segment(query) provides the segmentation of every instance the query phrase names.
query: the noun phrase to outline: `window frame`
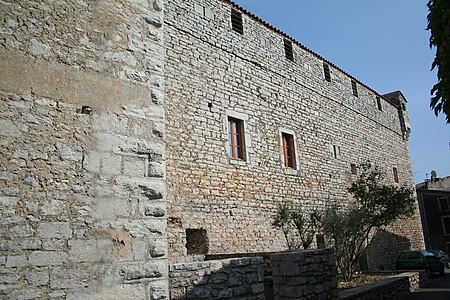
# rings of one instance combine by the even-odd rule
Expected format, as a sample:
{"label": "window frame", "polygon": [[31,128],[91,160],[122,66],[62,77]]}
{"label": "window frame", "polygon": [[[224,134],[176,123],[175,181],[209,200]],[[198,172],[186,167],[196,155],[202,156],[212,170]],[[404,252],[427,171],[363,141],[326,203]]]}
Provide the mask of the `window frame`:
{"label": "window frame", "polygon": [[357,175],[357,165],[355,163],[351,163],[350,166],[350,170],[352,175]]}
{"label": "window frame", "polygon": [[444,235],[450,235],[450,230],[447,232],[445,223],[444,219],[448,219],[449,221],[449,230],[450,228],[450,215],[446,215],[448,216],[441,216],[441,220],[443,228],[443,231]]}
{"label": "window frame", "polygon": [[295,146],[295,140],[293,135],[285,132],[281,132],[282,137],[283,149],[284,166],[287,168],[296,169],[296,165]]}
{"label": "window frame", "polygon": [[376,97],[377,107],[379,111],[383,111],[382,106],[381,99],[380,97]]}
{"label": "window frame", "polygon": [[[299,170],[299,163],[298,150],[297,139],[295,131],[285,128],[279,128],[279,146],[280,164],[284,171],[288,174],[293,175],[298,175],[297,171]],[[290,140],[290,149],[291,159],[289,163],[286,159],[285,136]]]}
{"label": "window frame", "polygon": [[[251,141],[249,132],[248,127],[248,115],[244,113],[238,112],[231,110],[227,110],[223,118],[223,126],[224,142],[225,152],[227,156],[230,163],[244,166],[250,163],[249,154],[251,151]],[[235,119],[240,121],[241,125],[241,138],[243,139],[242,158],[233,157],[230,151],[231,147],[230,140],[230,134],[229,120],[230,118]]]}
{"label": "window frame", "polygon": [[[442,213],[442,211],[446,212],[444,211],[449,211],[450,209],[450,202],[448,197],[444,196],[437,198],[438,202],[439,209]],[[447,208],[446,209],[442,209],[441,200],[446,200],[447,204]]]}
{"label": "window frame", "polygon": [[243,120],[234,117],[228,116],[228,133],[229,147],[230,147],[229,151],[229,155],[231,159],[240,160],[245,160],[245,142],[244,127]]}
{"label": "window frame", "polygon": [[341,157],[340,148],[341,147],[335,144],[330,144],[330,151],[333,158],[334,159],[335,159],[339,160]]}
{"label": "window frame", "polygon": [[399,178],[398,171],[397,167],[394,167],[392,168],[394,181],[396,183],[399,183]]}

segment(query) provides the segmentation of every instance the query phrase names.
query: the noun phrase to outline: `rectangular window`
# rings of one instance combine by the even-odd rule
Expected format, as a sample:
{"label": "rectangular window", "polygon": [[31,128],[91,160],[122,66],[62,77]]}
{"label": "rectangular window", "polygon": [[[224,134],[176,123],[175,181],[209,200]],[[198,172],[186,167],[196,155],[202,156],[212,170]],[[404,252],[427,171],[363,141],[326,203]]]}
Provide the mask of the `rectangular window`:
{"label": "rectangular window", "polygon": [[445,211],[450,209],[449,200],[447,197],[440,197],[439,199],[438,197],[439,207],[441,211]]}
{"label": "rectangular window", "polygon": [[295,151],[295,147],[294,136],[291,134],[286,133],[282,132],[283,151],[284,159],[284,164],[286,168],[291,168],[295,169],[296,167]]}
{"label": "rectangular window", "polygon": [[243,27],[242,14],[239,12],[233,9],[231,11],[231,17],[232,29],[240,34],[243,34]]}
{"label": "rectangular window", "polygon": [[355,80],[351,80],[352,90],[354,96],[358,97],[358,95],[357,84]]}
{"label": "rectangular window", "polygon": [[450,235],[450,216],[445,216],[441,218],[443,226],[445,236],[446,235]]}
{"label": "rectangular window", "polygon": [[245,145],[244,136],[244,131],[243,120],[237,119],[232,117],[228,117],[229,142],[229,154],[231,158],[241,160],[245,160],[245,153],[244,149]]}
{"label": "rectangular window", "polygon": [[396,183],[400,183],[399,182],[398,172],[396,167],[393,167],[393,172],[394,180]]}
{"label": "rectangular window", "polygon": [[290,40],[284,39],[284,44],[285,56],[288,60],[293,61],[294,61],[294,56],[292,42]]}
{"label": "rectangular window", "polygon": [[335,159],[339,159],[340,157],[340,147],[336,145],[331,145],[331,150],[332,154]]}
{"label": "rectangular window", "polygon": [[382,106],[380,97],[376,97],[377,105],[379,111],[382,111]]}
{"label": "rectangular window", "polygon": [[325,63],[323,63],[324,74],[325,78],[326,81],[331,82],[331,75],[329,65]]}
{"label": "rectangular window", "polygon": [[351,166],[351,174],[356,175],[357,175],[357,168],[356,164],[351,163],[353,164],[349,165]]}

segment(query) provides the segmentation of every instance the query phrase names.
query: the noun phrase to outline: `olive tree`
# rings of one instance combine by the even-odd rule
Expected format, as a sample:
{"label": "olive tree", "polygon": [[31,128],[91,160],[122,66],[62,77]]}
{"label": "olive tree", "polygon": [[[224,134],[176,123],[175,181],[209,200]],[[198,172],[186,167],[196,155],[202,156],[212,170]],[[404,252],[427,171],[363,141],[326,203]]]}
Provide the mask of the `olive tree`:
{"label": "olive tree", "polygon": [[277,211],[274,217],[272,224],[273,227],[281,230],[286,240],[289,250],[300,249],[301,246],[304,249],[308,249],[312,244],[315,234],[320,231],[321,225],[321,214],[315,210],[308,212],[305,211],[298,206],[290,205],[283,203],[278,205]]}
{"label": "olive tree", "polygon": [[415,205],[415,199],[413,195],[413,190],[405,186],[397,186],[382,184],[384,175],[379,168],[367,163],[360,166],[360,174],[358,178],[347,191],[353,195],[354,203],[343,210],[333,209],[329,209],[325,214],[323,220],[323,230],[325,235],[334,242],[336,253],[338,269],[342,275],[344,280],[348,281],[352,278],[358,261],[366,246],[370,241],[370,237],[374,235],[377,229],[392,224],[397,218],[409,216],[414,213]]}

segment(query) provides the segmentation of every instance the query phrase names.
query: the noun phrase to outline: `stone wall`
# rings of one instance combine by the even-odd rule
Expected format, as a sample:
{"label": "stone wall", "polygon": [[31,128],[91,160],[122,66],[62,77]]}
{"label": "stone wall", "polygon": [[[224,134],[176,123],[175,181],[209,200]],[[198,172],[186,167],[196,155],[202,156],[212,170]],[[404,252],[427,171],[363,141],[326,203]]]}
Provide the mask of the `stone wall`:
{"label": "stone wall", "polygon": [[[167,160],[167,197],[169,208],[169,261],[178,262],[201,258],[206,254],[261,252],[272,252],[287,249],[282,233],[272,228],[271,223],[278,204],[283,202],[301,205],[306,211],[334,206],[345,207],[349,199],[347,189],[358,176],[351,173],[351,165],[368,161],[380,165],[387,173],[387,183],[394,184],[393,167],[398,169],[399,183],[414,187],[407,141],[398,114],[408,115],[399,106],[358,81],[358,98],[352,94],[351,76],[330,63],[331,83],[325,80],[323,68],[324,59],[293,41],[294,61],[286,59],[282,40],[288,37],[249,14],[243,13],[243,35],[231,29],[230,11],[233,7],[228,1],[212,0],[196,0],[192,1],[168,0],[165,18],[166,78]],[[227,116],[236,116],[244,121],[246,160],[236,161],[229,158]],[[420,222],[417,215],[414,219],[405,220],[388,230],[407,239],[410,246],[419,247],[423,246]],[[290,132],[295,138],[296,158],[297,166],[291,170],[284,167],[280,132]],[[206,237],[198,242],[207,244],[200,256],[190,255],[186,248],[187,230],[201,230]],[[382,111],[377,108],[377,96],[381,100]],[[376,268],[380,265],[376,261],[369,266]],[[383,247],[392,247],[384,242]]]}
{"label": "stone wall", "polygon": [[388,278],[372,283],[339,292],[339,299],[342,300],[363,299],[367,300],[374,299],[403,299],[411,292],[416,291],[419,287],[423,287],[428,279],[426,270],[416,271],[402,273],[390,278]]}
{"label": "stone wall", "polygon": [[338,293],[337,288],[338,284],[336,264],[336,258],[332,249],[324,249],[320,250],[307,250],[273,254],[271,258],[273,274],[273,289],[274,299],[337,299]]}
{"label": "stone wall", "polygon": [[252,257],[250,258],[236,258],[230,259],[176,264],[170,265],[169,277],[170,287],[170,299],[264,299],[264,269],[262,257]]}
{"label": "stone wall", "polygon": [[168,294],[168,286],[165,188],[164,97],[163,3],[159,0],[149,1],[6,1],[2,1],[0,32],[0,221],[0,298],[11,299],[166,299]]}

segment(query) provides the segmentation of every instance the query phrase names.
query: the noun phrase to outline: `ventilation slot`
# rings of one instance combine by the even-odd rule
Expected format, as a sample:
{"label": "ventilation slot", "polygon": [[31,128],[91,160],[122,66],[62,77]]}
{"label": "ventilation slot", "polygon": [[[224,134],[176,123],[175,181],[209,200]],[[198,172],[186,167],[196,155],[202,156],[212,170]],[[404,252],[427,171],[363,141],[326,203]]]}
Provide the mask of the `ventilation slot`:
{"label": "ventilation slot", "polygon": [[358,95],[357,84],[355,80],[351,80],[352,90],[354,96],[358,97]]}
{"label": "ventilation slot", "polygon": [[330,69],[328,64],[324,63],[323,65],[325,80],[329,82],[331,82],[331,76]]}
{"label": "ventilation slot", "polygon": [[294,61],[294,56],[292,42],[286,39],[284,39],[284,44],[285,56],[288,60],[293,61]]}
{"label": "ventilation slot", "polygon": [[235,10],[231,10],[231,17],[232,29],[240,34],[243,34],[243,27],[242,14]]}

